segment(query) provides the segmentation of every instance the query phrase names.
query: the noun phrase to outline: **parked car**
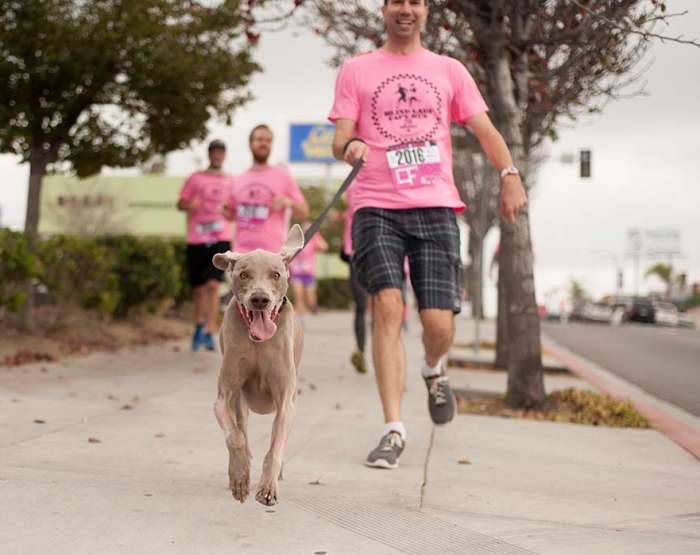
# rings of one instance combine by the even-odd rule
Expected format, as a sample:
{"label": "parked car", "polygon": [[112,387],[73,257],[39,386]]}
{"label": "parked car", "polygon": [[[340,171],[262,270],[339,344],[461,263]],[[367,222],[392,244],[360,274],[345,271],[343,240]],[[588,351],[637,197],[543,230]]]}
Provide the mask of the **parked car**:
{"label": "parked car", "polygon": [[669,302],[657,301],[653,303],[654,311],[654,317],[656,325],[676,327],[679,323],[679,312],[676,306]]}
{"label": "parked car", "polygon": [[610,323],[612,315],[612,311],[611,307],[603,303],[597,303],[590,301],[582,301],[575,304],[569,318],[574,321],[592,322],[599,323]]}
{"label": "parked car", "polygon": [[628,321],[654,324],[655,320],[655,311],[653,303],[648,297],[613,297],[609,304],[612,312],[610,322],[614,325],[619,325]]}

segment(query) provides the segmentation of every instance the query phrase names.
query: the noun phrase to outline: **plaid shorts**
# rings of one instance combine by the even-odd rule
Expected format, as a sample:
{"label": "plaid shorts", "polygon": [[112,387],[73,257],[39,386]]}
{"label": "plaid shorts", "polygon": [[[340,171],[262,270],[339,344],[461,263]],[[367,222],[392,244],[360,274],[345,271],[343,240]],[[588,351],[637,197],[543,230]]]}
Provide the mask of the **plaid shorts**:
{"label": "plaid shorts", "polygon": [[453,208],[428,208],[402,209],[362,208],[353,215],[352,236],[354,250],[352,262],[358,273],[360,284],[372,295],[385,288],[402,289],[404,258],[408,256],[411,282],[418,302],[419,310],[430,308],[451,310],[457,314],[460,309],[462,277],[459,230]]}

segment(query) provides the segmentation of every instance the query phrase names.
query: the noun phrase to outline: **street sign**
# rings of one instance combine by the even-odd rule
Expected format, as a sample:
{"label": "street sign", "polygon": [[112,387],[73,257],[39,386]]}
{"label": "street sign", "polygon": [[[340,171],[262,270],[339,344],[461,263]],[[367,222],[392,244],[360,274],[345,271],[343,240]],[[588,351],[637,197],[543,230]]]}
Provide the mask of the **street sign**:
{"label": "street sign", "polygon": [[591,150],[580,150],[580,178],[591,178]]}
{"label": "street sign", "polygon": [[680,242],[680,231],[672,229],[651,229],[645,231],[644,242],[646,255],[650,257],[662,257],[666,258],[674,256],[679,256],[682,254]]}
{"label": "street sign", "polygon": [[334,126],[330,124],[290,124],[289,162],[298,163],[314,163],[329,164],[337,162],[332,153],[332,144],[334,132]]}

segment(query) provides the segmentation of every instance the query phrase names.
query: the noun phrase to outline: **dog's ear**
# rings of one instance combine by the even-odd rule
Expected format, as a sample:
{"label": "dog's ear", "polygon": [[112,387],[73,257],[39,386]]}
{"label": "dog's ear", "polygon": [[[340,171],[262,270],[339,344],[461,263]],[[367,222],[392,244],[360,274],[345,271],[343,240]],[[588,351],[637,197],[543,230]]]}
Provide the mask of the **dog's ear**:
{"label": "dog's ear", "polygon": [[303,249],[304,245],[304,234],[301,227],[296,223],[289,231],[287,239],[280,252],[280,255],[287,265],[297,253]]}
{"label": "dog's ear", "polygon": [[226,270],[231,267],[232,268],[241,256],[241,254],[230,251],[225,252],[227,253],[219,253],[215,254],[212,260],[213,265],[217,268],[221,270]]}

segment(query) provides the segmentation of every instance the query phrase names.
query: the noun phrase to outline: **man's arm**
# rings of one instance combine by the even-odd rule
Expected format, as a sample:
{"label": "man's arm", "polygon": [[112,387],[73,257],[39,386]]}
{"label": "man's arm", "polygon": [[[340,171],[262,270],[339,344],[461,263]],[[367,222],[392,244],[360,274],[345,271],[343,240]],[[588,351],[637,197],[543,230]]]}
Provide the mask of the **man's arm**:
{"label": "man's arm", "polygon": [[353,120],[341,118],[335,122],[335,130],[332,147],[334,157],[339,160],[343,160],[353,165],[357,160],[361,159],[366,162],[370,148],[361,140],[355,140],[347,144],[351,139],[355,138],[356,124]]}
{"label": "man's arm", "polygon": [[[475,115],[465,123],[474,133],[491,164],[499,171],[513,165],[512,156],[503,138],[491,121],[486,112]],[[513,224],[518,213],[527,203],[527,197],[520,176],[516,174],[510,174],[501,179],[501,199],[500,206],[502,215]]]}

